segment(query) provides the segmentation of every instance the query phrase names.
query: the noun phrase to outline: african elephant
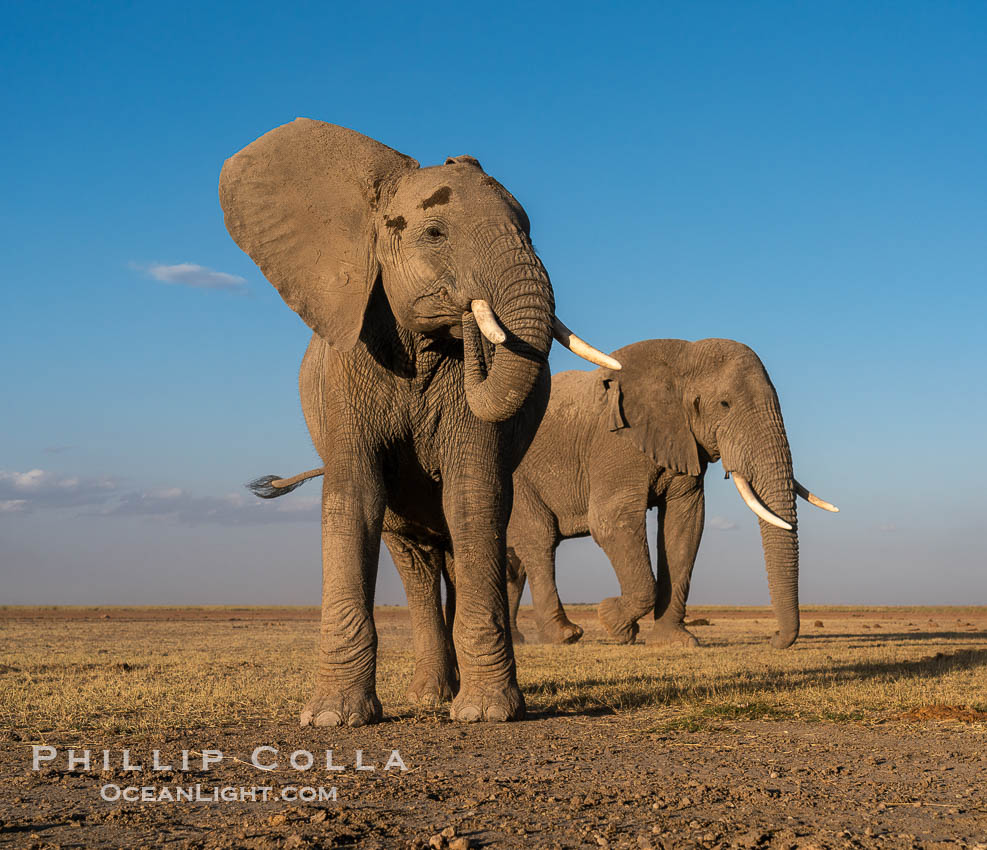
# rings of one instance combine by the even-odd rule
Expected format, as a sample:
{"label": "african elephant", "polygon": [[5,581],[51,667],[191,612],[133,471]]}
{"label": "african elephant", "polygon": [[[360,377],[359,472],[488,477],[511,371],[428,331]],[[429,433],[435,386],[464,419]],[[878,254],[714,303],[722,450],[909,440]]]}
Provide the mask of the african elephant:
{"label": "african elephant", "polygon": [[[602,601],[598,615],[610,634],[623,642],[634,642],[639,619],[653,608],[655,619],[651,640],[660,643],[698,645],[682,623],[691,577],[704,525],[704,475],[708,464],[720,459],[749,507],[758,515],[773,607],[779,629],[771,644],[779,649],[792,645],[799,632],[796,493],[829,510],[837,509],[811,495],[793,477],[792,459],[776,392],[758,356],[746,345],[722,338],[697,341],[649,340],[629,345],[612,354],[623,364],[623,371],[564,372],[553,377],[550,402],[537,434],[514,476],[515,500],[508,530],[509,590],[513,630],[526,573],[542,639],[551,642],[575,642],[583,630],[567,619],[555,583],[555,551],[561,540],[589,534],[604,549],[618,576],[622,595]],[[646,532],[646,511],[658,507],[657,585],[651,569]]]}
{"label": "african elephant", "polygon": [[[322,509],[323,584],[317,684],[301,715],[301,725],[362,725],[382,717],[376,690],[376,636],[373,607],[380,538],[385,531],[412,553],[448,550],[457,554],[459,616],[453,632],[462,683],[450,714],[461,721],[521,718],[525,705],[517,687],[506,600],[504,540],[512,499],[511,475],[541,419],[549,392],[547,357],[553,336],[602,363],[604,356],[573,336],[555,317],[552,284],[530,241],[528,218],[517,200],[470,157],[453,157],[440,166],[421,168],[416,161],[352,130],[299,118],[262,136],[224,163],[218,189],[228,231],[314,333],[300,367],[300,395],[308,429],[325,466]],[[257,495],[273,497],[294,487],[271,475],[251,484]],[[416,562],[421,569],[439,569],[434,558]]]}

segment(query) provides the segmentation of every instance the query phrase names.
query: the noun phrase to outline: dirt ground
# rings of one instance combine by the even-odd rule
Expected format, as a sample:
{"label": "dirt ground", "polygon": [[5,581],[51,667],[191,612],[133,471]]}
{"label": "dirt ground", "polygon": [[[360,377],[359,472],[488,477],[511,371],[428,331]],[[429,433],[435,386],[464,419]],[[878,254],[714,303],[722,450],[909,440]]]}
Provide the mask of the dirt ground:
{"label": "dirt ground", "polygon": [[[590,606],[572,606],[573,618],[588,629],[583,642],[571,647],[519,646],[519,674],[530,718],[514,724],[462,726],[448,722],[445,709],[420,711],[402,698],[412,671],[405,609],[379,608],[380,690],[386,717],[380,725],[357,729],[300,729],[296,717],[311,681],[317,614],[314,609],[78,609],[0,608],[0,847],[362,847],[911,848],[966,847],[987,850],[987,608],[804,608],[802,637],[791,650],[776,652],[766,644],[775,624],[766,609],[689,608],[702,648],[694,650],[608,643]],[[198,786],[199,797],[254,788],[255,801],[106,801],[100,797],[147,786],[155,796]],[[91,750],[90,770],[68,768],[68,748]],[[54,747],[54,759],[31,769],[34,746]],[[223,759],[202,769],[203,751],[221,751]],[[534,635],[530,610],[522,610],[521,629]],[[123,770],[123,749],[142,771]],[[321,789],[336,800],[300,799]],[[153,770],[153,749],[171,770]],[[326,771],[326,749],[342,770]]]}

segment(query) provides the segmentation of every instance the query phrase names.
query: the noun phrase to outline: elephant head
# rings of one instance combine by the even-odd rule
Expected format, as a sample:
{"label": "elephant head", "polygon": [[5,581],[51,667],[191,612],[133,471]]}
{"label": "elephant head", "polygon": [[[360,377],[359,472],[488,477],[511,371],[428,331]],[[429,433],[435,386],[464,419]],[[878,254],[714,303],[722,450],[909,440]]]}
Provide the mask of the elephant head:
{"label": "elephant head", "polygon": [[625,367],[618,378],[604,370],[603,381],[611,408],[611,425],[661,466],[683,474],[701,476],[706,464],[720,459],[748,507],[758,516],[773,608],[780,628],[771,643],[778,649],[794,644],[799,632],[798,583],[798,550],[796,494],[825,510],[838,510],[803,488],[794,477],[792,459],[777,394],[759,358],[749,347],[728,339],[708,339],[692,343],[679,340],[653,340],[632,345],[613,353]]}
{"label": "elephant head", "polygon": [[553,335],[599,365],[620,365],[571,336],[554,314],[554,298],[549,278],[530,241],[528,218],[519,203],[470,156],[453,157],[440,166],[421,168],[416,161],[354,131],[301,117],[266,134],[225,162],[220,179],[220,196],[228,230],[238,244],[251,256],[285,301],[331,347],[345,353],[358,342],[373,287],[380,281],[398,326],[424,335],[463,337],[465,394],[471,410],[481,419],[497,422],[512,417],[528,397],[545,362]]}

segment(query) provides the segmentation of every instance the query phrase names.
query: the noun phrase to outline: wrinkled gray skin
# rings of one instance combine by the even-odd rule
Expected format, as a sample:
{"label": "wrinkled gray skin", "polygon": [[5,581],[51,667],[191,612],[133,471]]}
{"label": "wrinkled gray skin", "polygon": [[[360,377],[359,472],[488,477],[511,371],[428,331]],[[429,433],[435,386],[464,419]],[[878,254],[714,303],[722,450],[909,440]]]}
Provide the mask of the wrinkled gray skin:
{"label": "wrinkled gray skin", "polygon": [[[517,604],[528,576],[541,639],[550,642],[574,642],[583,631],[566,617],[555,583],[555,551],[561,540],[589,535],[605,550],[619,580],[622,595],[602,601],[598,615],[610,634],[622,642],[634,642],[640,618],[654,608],[655,624],[648,642],[696,646],[696,638],[682,625],[691,577],[704,525],[704,476],[707,465],[721,458],[725,470],[743,475],[768,509],[794,527],[789,532],[758,519],[778,632],[770,642],[777,648],[789,647],[799,634],[797,525],[792,460],[776,392],[758,356],[746,346],[724,338],[698,341],[647,340],[614,351],[623,371],[564,372],[553,377],[550,404],[537,434],[514,477],[515,501],[508,532],[509,589],[515,638]],[[658,507],[657,583],[652,573],[646,536],[646,511]]]}
{"label": "wrinkled gray skin", "polygon": [[[412,693],[428,701],[450,696],[456,685],[454,641],[461,683],[450,713],[458,720],[505,720],[523,717],[524,703],[516,682],[505,585],[505,538],[512,501],[512,475],[542,416],[550,392],[547,356],[552,340],[553,290],[530,241],[528,217],[514,198],[469,156],[430,169],[356,132],[300,118],[265,135],[226,162],[219,184],[228,230],[314,333],[300,369],[300,393],[307,425],[323,463],[323,587],[317,683],[301,714],[301,725],[360,725],[378,720],[382,713],[375,686],[377,637],[372,614],[380,538],[383,534],[405,581],[417,624],[415,640],[419,661]],[[457,551],[455,628],[451,641],[438,605],[438,582],[452,550]],[[469,307],[474,298],[488,301],[508,336],[496,348],[481,337]],[[276,494],[267,478],[254,483],[260,495]]]}

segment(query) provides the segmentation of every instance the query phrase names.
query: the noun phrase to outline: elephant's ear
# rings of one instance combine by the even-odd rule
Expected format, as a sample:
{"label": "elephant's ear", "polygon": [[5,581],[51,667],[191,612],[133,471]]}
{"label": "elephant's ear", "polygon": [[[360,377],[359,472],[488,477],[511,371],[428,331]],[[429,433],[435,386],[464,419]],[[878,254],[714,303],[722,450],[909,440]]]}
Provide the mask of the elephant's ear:
{"label": "elephant's ear", "polygon": [[380,269],[375,256],[372,214],[382,195],[400,176],[419,167],[417,162],[363,135],[332,124],[299,118],[260,137],[224,163],[220,178],[219,192],[227,228],[235,241],[252,258],[287,303],[329,346],[342,351],[350,350],[359,337],[369,296]]}
{"label": "elephant's ear", "polygon": [[610,429],[631,442],[658,465],[678,473],[693,476],[702,474],[695,438],[691,430],[681,396],[673,380],[652,368],[638,370],[633,362],[621,359],[623,367],[619,373],[604,369],[601,377],[605,403],[605,417]]}

